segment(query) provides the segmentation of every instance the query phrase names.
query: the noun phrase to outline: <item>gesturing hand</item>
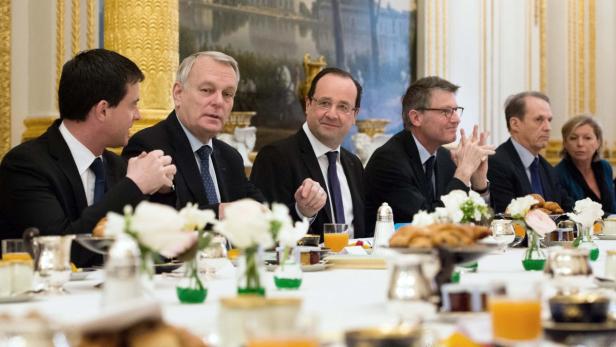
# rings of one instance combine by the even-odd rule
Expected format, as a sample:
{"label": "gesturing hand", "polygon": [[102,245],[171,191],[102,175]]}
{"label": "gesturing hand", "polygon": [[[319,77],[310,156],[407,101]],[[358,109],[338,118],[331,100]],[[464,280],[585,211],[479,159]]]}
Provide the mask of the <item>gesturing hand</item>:
{"label": "gesturing hand", "polygon": [[327,195],[326,193],[319,183],[309,178],[306,178],[295,192],[294,197],[300,213],[306,217],[312,217],[316,215],[320,209],[324,206],[327,199]]}

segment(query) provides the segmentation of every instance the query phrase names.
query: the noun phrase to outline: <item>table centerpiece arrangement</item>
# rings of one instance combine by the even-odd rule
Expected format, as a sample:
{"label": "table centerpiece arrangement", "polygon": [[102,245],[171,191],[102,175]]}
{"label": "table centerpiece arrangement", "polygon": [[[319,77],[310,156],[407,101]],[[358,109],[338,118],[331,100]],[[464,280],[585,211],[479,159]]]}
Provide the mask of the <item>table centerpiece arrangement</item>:
{"label": "table centerpiece arrangement", "polygon": [[587,198],[576,201],[574,208],[574,212],[566,214],[570,219],[577,223],[578,234],[572,245],[577,248],[589,249],[589,257],[591,261],[597,260],[599,256],[599,248],[593,240],[593,228],[596,221],[601,219],[604,213],[601,204],[594,201],[589,198]]}

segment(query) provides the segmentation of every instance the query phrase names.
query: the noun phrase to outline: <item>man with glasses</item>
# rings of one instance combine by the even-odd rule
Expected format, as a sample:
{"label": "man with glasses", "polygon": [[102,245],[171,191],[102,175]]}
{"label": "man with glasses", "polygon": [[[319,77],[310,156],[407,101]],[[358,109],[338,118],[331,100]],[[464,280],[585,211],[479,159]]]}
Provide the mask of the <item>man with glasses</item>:
{"label": "man with glasses", "polygon": [[467,191],[471,189],[487,197],[488,192],[487,169],[487,156],[494,153],[493,147],[486,144],[487,133],[479,134],[476,125],[471,136],[467,138],[463,129],[460,129],[461,138],[457,148],[451,152],[442,146],[455,141],[463,110],[457,103],[455,94],[459,87],[439,77],[426,77],[416,81],[408,88],[402,102],[402,118],[405,129],[395,135],[372,155],[366,167],[365,177],[366,193],[366,228],[374,228],[377,209],[385,201],[392,207],[395,222],[411,222],[414,214],[421,210],[431,211],[441,204],[440,197],[456,189]]}
{"label": "man with glasses", "polygon": [[[326,68],[317,74],[312,81],[306,100],[306,121],[298,132],[293,136],[271,144],[261,149],[253,165],[251,179],[263,192],[269,201],[284,202],[294,214],[295,218],[312,217],[310,233],[323,234],[323,223],[344,223],[350,226],[350,236],[355,238],[372,236],[364,227],[363,213],[364,209],[363,186],[362,178],[363,168],[360,160],[352,153],[340,146],[354,123],[360,107],[362,87],[348,72],[335,68]],[[305,180],[318,182],[317,186],[328,192],[322,196],[328,199],[321,204],[312,202],[318,197],[309,198]]]}
{"label": "man with glasses", "polygon": [[488,177],[493,183],[490,188],[494,212],[504,212],[511,199],[533,193],[539,194],[547,201],[558,202],[565,211],[570,211],[573,204],[568,195],[559,182],[558,176],[553,167],[538,153],[547,146],[550,137],[551,123],[553,117],[549,98],[543,93],[532,91],[518,93],[509,97],[505,104],[505,115],[511,138],[498,147],[494,156],[490,157]]}

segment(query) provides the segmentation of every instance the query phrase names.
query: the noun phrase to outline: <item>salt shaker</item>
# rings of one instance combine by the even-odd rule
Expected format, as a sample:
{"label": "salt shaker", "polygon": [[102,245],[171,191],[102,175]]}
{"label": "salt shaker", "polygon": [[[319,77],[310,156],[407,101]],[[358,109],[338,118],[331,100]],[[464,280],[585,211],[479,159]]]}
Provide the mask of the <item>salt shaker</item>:
{"label": "salt shaker", "polygon": [[394,229],[393,214],[391,207],[385,202],[378,208],[374,236],[374,248],[385,247],[389,245],[389,240],[394,233]]}
{"label": "salt shaker", "polygon": [[105,278],[103,298],[103,304],[105,307],[114,305],[141,297],[142,293],[142,288],[139,271],[140,265],[140,252],[137,243],[129,236],[125,234],[121,234],[116,239],[109,251],[105,265]]}

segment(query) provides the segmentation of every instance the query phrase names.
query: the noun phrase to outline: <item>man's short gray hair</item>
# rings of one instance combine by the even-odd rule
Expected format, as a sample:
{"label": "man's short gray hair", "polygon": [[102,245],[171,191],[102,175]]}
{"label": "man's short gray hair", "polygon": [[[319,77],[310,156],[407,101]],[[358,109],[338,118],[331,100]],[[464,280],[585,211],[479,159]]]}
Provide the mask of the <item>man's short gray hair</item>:
{"label": "man's short gray hair", "polygon": [[193,54],[185,58],[181,63],[178,69],[176,76],[176,81],[182,85],[184,85],[188,78],[190,72],[195,61],[200,57],[205,56],[210,58],[220,63],[226,64],[232,67],[236,75],[236,82],[239,83],[240,78],[240,74],[238,64],[236,60],[232,57],[224,53],[216,51],[201,51]]}

